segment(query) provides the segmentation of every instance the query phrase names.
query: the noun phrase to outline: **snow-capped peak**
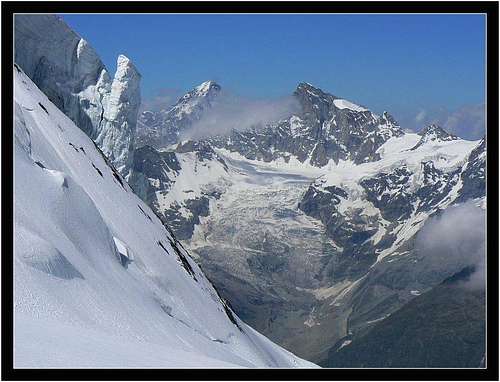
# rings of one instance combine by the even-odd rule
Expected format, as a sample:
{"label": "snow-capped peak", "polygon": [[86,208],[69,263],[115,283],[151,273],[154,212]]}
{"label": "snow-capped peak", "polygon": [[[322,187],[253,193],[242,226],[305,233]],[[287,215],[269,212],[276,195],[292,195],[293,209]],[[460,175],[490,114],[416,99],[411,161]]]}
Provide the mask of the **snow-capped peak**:
{"label": "snow-capped peak", "polygon": [[294,93],[296,95],[301,95],[303,94],[315,97],[324,98],[330,97],[337,98],[337,97],[331,95],[316,87],[309,83],[305,82],[302,82],[298,84],[296,89]]}
{"label": "snow-capped peak", "polygon": [[421,146],[429,142],[434,142],[436,143],[449,141],[460,140],[461,138],[447,132],[439,126],[435,124],[431,124],[423,129],[417,134],[421,136],[420,141],[410,150],[415,150]]}
{"label": "snow-capped peak", "polygon": [[210,91],[218,91],[222,88],[216,82],[209,80],[211,81],[208,81],[204,82],[196,87],[195,88],[195,92],[197,96],[203,96],[207,95]]}
{"label": "snow-capped peak", "polygon": [[430,125],[422,129],[418,134],[424,137],[426,136],[430,138],[431,139],[438,139],[446,141],[459,139],[459,137],[449,133],[446,131],[441,127],[435,124],[430,124]]}

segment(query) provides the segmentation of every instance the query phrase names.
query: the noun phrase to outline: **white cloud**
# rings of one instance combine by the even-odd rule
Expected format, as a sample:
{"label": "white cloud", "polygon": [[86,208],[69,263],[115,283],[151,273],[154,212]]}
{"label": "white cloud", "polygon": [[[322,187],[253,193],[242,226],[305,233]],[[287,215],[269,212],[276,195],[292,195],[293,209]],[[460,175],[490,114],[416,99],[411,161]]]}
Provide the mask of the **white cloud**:
{"label": "white cloud", "polygon": [[479,104],[477,105],[466,105],[458,109],[449,115],[443,123],[443,127],[448,131],[461,137],[471,139],[481,139],[485,134],[485,104]]}
{"label": "white cloud", "polygon": [[147,110],[154,111],[158,111],[163,109],[167,109],[173,105],[177,101],[181,95],[181,93],[179,90],[168,88],[162,88],[157,91],[155,95],[143,99],[142,101],[140,110],[143,111]]}
{"label": "white cloud", "polygon": [[417,124],[421,124],[424,120],[427,114],[425,110],[422,110],[418,112],[415,118],[415,120]]}
{"label": "white cloud", "polygon": [[406,115],[398,116],[399,121],[404,128],[408,128],[414,131],[418,131],[432,123],[438,124],[450,133],[454,134],[462,138],[472,140],[481,139],[485,134],[485,104],[468,104],[451,111],[444,108],[422,109],[415,115],[410,114]]}
{"label": "white cloud", "polygon": [[461,205],[450,207],[439,216],[430,219],[424,226],[417,236],[416,245],[419,254],[425,258],[433,267],[450,271],[454,273],[467,266],[474,266],[476,270],[465,285],[475,288],[484,288],[485,245],[486,241],[485,230],[485,211],[476,205],[472,200]]}

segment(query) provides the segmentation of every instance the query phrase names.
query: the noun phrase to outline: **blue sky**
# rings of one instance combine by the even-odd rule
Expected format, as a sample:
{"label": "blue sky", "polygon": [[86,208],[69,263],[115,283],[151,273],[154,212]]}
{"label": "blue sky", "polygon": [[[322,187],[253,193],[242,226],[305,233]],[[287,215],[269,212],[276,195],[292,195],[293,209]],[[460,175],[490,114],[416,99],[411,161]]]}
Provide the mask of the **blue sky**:
{"label": "blue sky", "polygon": [[484,19],[483,15],[63,15],[64,20],[94,47],[110,70],[114,72],[117,54],[123,53],[133,60],[143,76],[142,90],[145,100],[161,92],[168,94],[184,92],[207,79],[216,80],[224,88],[245,97],[260,99],[281,97],[291,94],[299,82],[309,82],[331,93],[360,103],[377,112],[388,110],[401,119],[410,121],[423,113],[429,116],[440,113],[445,114],[464,106],[484,103],[484,58],[485,54]]}

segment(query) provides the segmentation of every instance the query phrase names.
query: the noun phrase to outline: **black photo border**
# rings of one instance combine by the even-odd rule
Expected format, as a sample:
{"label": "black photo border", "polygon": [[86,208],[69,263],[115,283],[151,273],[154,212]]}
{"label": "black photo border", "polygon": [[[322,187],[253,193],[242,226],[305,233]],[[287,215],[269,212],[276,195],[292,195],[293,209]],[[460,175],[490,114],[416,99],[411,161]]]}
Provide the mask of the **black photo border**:
{"label": "black photo border", "polygon": [[[2,380],[263,380],[498,380],[498,297],[499,275],[498,258],[499,254],[498,237],[498,164],[499,94],[498,25],[499,5],[498,1],[355,1],[303,1],[291,2],[267,1],[98,1],[3,1],[1,5],[2,34],[1,39],[2,62],[1,87],[2,188],[1,260],[2,290],[1,342],[2,358],[1,373]],[[212,13],[382,13],[386,14],[405,13],[431,14],[436,13],[485,13],[487,18],[487,63],[487,191],[487,230],[488,234],[487,249],[487,368],[469,369],[267,369],[53,369],[15,369],[13,362],[13,211],[13,109],[13,77],[12,73],[13,51],[13,17],[15,13]]]}

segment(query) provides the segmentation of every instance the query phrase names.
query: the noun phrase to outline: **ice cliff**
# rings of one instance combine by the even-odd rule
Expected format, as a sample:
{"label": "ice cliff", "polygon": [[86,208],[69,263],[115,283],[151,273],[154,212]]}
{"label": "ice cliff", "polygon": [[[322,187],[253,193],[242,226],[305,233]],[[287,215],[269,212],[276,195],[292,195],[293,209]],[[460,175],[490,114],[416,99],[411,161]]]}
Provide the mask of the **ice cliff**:
{"label": "ice cliff", "polygon": [[129,59],[122,55],[118,56],[116,73],[113,79],[93,48],[55,15],[15,15],[15,61],[56,106],[62,111],[82,130],[97,143],[100,148],[109,158],[113,164],[122,174],[126,175],[131,164],[138,108],[140,103],[140,75]]}

